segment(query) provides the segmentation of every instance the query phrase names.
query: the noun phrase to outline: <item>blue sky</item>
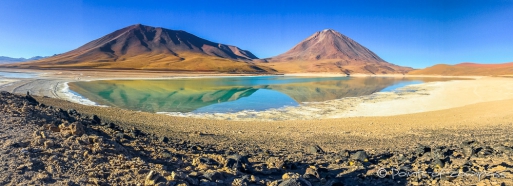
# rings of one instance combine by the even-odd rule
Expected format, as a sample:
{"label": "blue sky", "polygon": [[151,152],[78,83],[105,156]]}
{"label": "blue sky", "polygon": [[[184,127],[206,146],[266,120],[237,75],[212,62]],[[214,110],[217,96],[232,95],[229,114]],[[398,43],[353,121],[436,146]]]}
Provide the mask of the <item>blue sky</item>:
{"label": "blue sky", "polygon": [[464,62],[497,63],[513,61],[513,0],[489,0],[483,1],[461,0],[398,0],[310,1],[277,1],[273,0],[247,1],[213,1],[207,0],[183,1],[87,0],[64,1],[60,0],[22,0],[10,1],[0,1],[0,56],[21,57],[43,56],[66,52],[118,29],[137,23],[179,30],[184,30],[211,41],[238,46],[252,52],[260,58],[270,57],[284,52],[315,32],[328,28],[334,29],[351,38],[373,51],[387,61],[400,65],[421,68],[440,63],[453,64]]}

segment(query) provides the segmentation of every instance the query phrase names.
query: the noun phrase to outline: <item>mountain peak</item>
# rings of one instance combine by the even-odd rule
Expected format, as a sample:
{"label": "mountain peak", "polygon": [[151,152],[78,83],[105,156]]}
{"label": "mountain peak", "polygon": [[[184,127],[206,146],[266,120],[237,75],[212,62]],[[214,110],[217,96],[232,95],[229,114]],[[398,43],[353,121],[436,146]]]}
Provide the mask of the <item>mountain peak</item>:
{"label": "mountain peak", "polygon": [[332,29],[325,29],[320,32],[322,33],[338,33],[338,32]]}
{"label": "mountain peak", "polygon": [[235,46],[227,45],[206,40],[185,31],[167,29],[159,27],[148,26],[141,24],[135,24],[117,30],[102,37],[85,44],[78,48],[68,52],[31,63],[23,64],[28,65],[54,67],[62,67],[79,66],[85,68],[108,68],[131,69],[149,69],[184,70],[223,71],[223,72],[232,71],[265,72],[271,69],[263,69],[251,63],[252,59],[258,59],[255,55],[248,51],[239,48]]}
{"label": "mountain peak", "polygon": [[315,33],[301,42],[285,53],[272,58],[275,61],[279,60],[280,61],[308,61],[315,60],[338,59],[342,61],[349,61],[353,62],[358,61],[368,61],[385,62],[384,60],[368,49],[346,36],[332,29],[325,29]]}
{"label": "mountain peak", "polygon": [[[298,65],[302,64],[306,71],[316,72],[317,71],[324,71],[350,73],[354,72],[375,74],[378,73],[401,73],[410,69],[401,67],[388,63],[371,51],[350,38],[332,29],[325,29],[315,33],[293,47],[293,48],[286,52],[277,56],[267,59],[268,62],[290,62]],[[280,63],[287,69],[292,67],[284,65],[288,63]],[[276,70],[281,70],[277,66]]]}

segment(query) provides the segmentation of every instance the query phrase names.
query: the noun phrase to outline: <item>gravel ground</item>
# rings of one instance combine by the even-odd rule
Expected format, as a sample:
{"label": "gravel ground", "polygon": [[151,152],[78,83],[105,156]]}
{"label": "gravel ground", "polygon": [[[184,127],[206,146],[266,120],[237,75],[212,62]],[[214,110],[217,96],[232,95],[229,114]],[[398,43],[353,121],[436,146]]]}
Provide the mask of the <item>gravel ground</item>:
{"label": "gravel ground", "polygon": [[[454,125],[449,122],[429,126],[421,125],[413,127],[403,126],[401,130],[394,126],[415,118],[424,122],[434,121],[415,115],[411,115],[392,118],[357,118],[341,120],[315,121],[316,125],[298,122],[223,122],[172,117],[139,112],[125,111],[120,109],[83,106],[54,99],[19,95],[2,92],[0,96],[0,141],[2,145],[0,156],[0,185],[206,185],[474,185],[512,185],[513,173],[513,140],[510,136],[513,114],[500,104],[509,104],[512,100],[495,103],[479,104],[449,111],[424,113],[424,117],[438,116],[449,120],[462,117],[467,118]],[[334,121],[346,123],[346,127],[338,128],[333,125]],[[483,112],[478,116],[470,117],[471,112]],[[368,127],[374,122],[379,126]],[[351,120],[359,124],[351,125]],[[365,127],[363,121],[369,122]]]}

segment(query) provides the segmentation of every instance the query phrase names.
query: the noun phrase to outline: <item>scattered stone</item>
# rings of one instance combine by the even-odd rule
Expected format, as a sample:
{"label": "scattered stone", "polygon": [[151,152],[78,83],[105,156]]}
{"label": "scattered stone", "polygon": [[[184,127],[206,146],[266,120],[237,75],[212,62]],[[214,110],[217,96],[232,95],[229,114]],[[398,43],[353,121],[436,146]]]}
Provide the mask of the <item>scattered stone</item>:
{"label": "scattered stone", "polygon": [[292,172],[288,172],[282,175],[282,179],[285,180],[295,178],[300,178],[301,176],[297,173]]}
{"label": "scattered stone", "polygon": [[80,123],[79,122],[75,122],[70,125],[71,134],[76,136],[80,136],[84,134],[85,132],[84,126]]}
{"label": "scattered stone", "polygon": [[312,145],[314,146],[309,146],[308,148],[308,152],[312,154],[322,154],[325,152],[317,145]]}
{"label": "scattered stone", "polygon": [[319,173],[317,172],[317,168],[315,167],[310,167],[306,169],[305,175],[304,177],[308,176],[306,175],[313,176],[319,179],[320,177]]}
{"label": "scattered stone", "polygon": [[351,160],[356,160],[362,162],[366,162],[370,161],[368,159],[367,153],[364,151],[359,151],[355,152],[351,157]]}
{"label": "scattered stone", "polygon": [[285,180],[278,185],[280,186],[312,186],[311,183],[306,180],[302,178],[293,178]]}
{"label": "scattered stone", "polygon": [[247,157],[239,155],[240,154],[233,154],[235,155],[228,156],[227,159],[226,163],[224,167],[226,167],[230,169],[239,171],[244,172],[246,172],[250,170],[251,168],[251,166],[247,158]]}
{"label": "scattered stone", "polygon": [[225,179],[223,175],[223,174],[220,173],[216,171],[212,171],[208,172],[207,171],[204,175],[203,173],[203,177],[209,180],[214,182],[219,180],[223,180]]}
{"label": "scattered stone", "polygon": [[54,146],[54,142],[52,141],[45,141],[44,143],[44,147],[48,149],[48,148],[52,148]]}

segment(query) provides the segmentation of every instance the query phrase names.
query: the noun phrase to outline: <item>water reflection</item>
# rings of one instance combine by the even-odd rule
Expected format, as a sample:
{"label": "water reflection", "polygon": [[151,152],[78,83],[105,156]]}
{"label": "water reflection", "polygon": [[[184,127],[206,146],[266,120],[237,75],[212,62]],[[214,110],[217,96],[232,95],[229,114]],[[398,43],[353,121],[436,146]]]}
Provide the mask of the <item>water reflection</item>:
{"label": "water reflection", "polygon": [[234,112],[242,110],[263,110],[288,106],[295,106],[302,102],[313,102],[367,95],[383,90],[389,87],[397,88],[413,83],[448,80],[436,78],[406,78],[376,77],[360,78],[338,77],[295,77],[273,76],[259,76],[254,77],[205,78],[168,80],[112,80],[70,83],[70,89],[99,104],[119,107],[132,110],[138,110],[152,112]]}

